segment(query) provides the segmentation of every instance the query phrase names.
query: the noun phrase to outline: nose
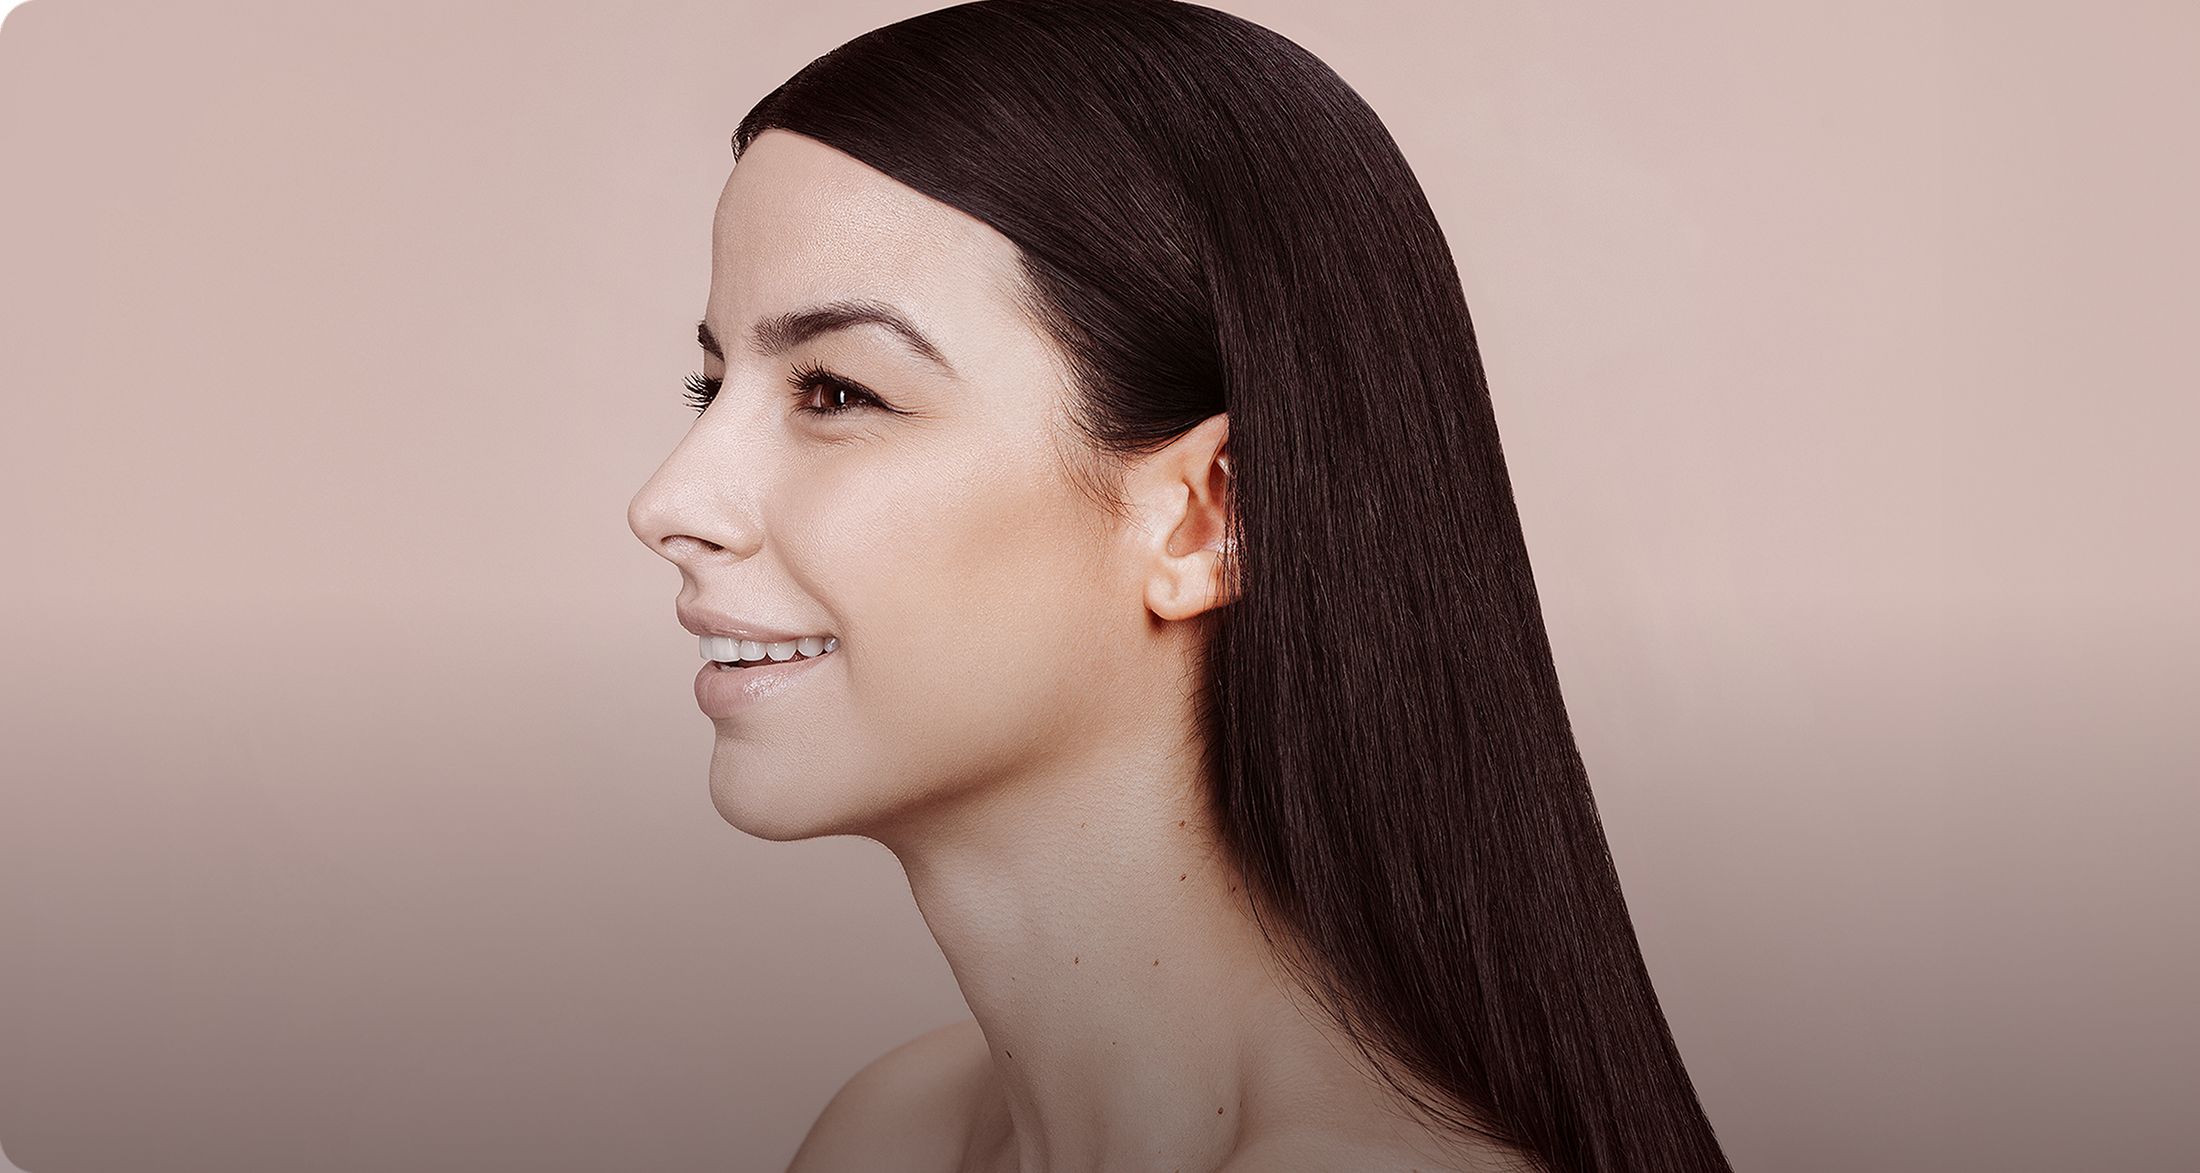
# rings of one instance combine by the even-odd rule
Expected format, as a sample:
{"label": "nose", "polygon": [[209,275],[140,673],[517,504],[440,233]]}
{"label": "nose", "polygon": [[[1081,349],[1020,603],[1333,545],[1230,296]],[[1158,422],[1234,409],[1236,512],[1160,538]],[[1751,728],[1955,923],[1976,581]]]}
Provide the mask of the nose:
{"label": "nose", "polygon": [[700,476],[691,465],[691,455],[684,443],[658,468],[631,499],[626,513],[629,527],[647,548],[686,570],[694,570],[714,557],[737,562],[753,552],[759,530],[748,517],[746,505],[728,494],[736,487],[723,479]]}

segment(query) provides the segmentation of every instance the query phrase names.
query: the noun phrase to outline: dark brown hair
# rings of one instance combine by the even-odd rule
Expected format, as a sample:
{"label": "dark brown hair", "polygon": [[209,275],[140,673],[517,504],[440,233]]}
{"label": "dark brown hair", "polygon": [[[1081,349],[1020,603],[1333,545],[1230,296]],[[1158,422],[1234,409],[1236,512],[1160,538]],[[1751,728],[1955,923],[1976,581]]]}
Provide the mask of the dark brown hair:
{"label": "dark brown hair", "polygon": [[1677,1052],[1645,968],[1563,702],[1462,285],[1440,227],[1403,156],[1373,110],[1321,60],[1276,32],[1211,8],[1175,0],[979,0],[933,11],[866,33],[817,59],[758,102],[732,137],[736,157],[767,127],[807,135],[992,226],[1019,247],[1033,314],[1076,376],[1075,422],[1102,463],[1153,450],[1217,413],[1228,412],[1237,598],[1213,614],[1202,719],[1216,820],[1282,957],[1394,1089],[1435,1121],[1514,1149],[1525,1166],[1563,1173],[1705,1173],[1729,1168]]}

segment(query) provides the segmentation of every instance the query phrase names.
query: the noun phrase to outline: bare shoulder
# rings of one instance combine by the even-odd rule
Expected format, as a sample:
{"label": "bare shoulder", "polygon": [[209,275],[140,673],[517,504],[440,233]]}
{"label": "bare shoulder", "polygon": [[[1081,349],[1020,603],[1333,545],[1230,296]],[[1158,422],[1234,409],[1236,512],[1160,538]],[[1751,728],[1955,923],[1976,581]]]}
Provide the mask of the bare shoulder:
{"label": "bare shoulder", "polygon": [[1295,1131],[1262,1137],[1236,1150],[1216,1173],[1334,1173],[1338,1170],[1352,1170],[1356,1173],[1517,1173],[1537,1167],[1535,1163],[1482,1146],[1470,1145],[1447,1152],[1435,1151],[1445,1146],[1398,1137],[1387,1139],[1310,1131]]}
{"label": "bare shoulder", "polygon": [[828,1103],[810,1129],[786,1173],[874,1173],[881,1169],[907,1170],[911,1173],[949,1173],[958,1168],[970,1135],[974,1112],[992,1073],[987,1044],[975,1019],[969,1019],[932,1030],[894,1048],[855,1073]]}

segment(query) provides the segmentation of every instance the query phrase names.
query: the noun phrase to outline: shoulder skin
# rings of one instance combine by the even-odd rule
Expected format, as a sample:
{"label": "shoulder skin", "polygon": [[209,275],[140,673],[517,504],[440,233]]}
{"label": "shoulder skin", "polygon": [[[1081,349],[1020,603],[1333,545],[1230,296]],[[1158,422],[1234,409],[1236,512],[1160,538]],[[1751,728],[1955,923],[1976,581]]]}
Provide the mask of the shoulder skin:
{"label": "shoulder skin", "polygon": [[881,1169],[951,1172],[959,1167],[969,1139],[977,1097],[991,1073],[987,1044],[974,1018],[932,1030],[890,1050],[854,1074],[830,1100],[808,1132],[785,1173],[877,1173]]}

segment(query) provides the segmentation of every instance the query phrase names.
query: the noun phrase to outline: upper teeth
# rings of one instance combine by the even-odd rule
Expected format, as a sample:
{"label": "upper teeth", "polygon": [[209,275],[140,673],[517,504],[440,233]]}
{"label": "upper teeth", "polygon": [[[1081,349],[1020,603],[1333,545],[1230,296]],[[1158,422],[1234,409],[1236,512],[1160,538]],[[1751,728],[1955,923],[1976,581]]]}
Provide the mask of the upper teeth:
{"label": "upper teeth", "polygon": [[739,640],[731,637],[704,635],[699,637],[702,658],[715,661],[785,661],[796,656],[813,657],[837,648],[837,637],[812,636],[790,641],[766,643],[753,640]]}

